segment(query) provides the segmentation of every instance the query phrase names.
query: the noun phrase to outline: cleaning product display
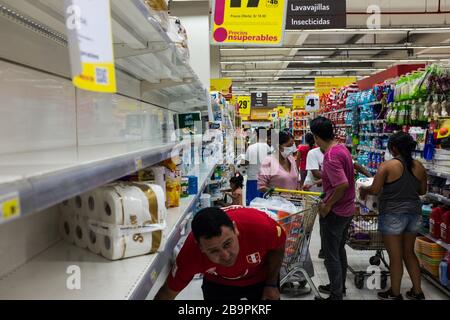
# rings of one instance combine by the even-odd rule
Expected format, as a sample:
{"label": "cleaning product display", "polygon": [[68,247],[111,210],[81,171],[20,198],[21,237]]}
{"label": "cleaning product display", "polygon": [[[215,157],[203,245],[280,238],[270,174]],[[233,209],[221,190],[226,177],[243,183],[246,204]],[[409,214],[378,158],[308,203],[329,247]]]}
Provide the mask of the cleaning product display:
{"label": "cleaning product display", "polygon": [[64,202],[60,207],[61,216],[60,225],[61,236],[67,241],[76,245],[81,248],[87,248],[95,254],[99,254],[110,260],[117,260],[157,252],[164,244],[164,232],[166,225],[166,209],[163,189],[159,186],[153,184],[141,182],[118,182],[97,189]]}

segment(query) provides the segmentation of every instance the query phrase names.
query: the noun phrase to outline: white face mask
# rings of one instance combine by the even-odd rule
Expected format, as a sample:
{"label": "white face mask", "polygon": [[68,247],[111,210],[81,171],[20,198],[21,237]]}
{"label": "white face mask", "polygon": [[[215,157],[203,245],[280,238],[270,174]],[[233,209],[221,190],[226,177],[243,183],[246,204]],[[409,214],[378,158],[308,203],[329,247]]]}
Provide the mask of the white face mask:
{"label": "white face mask", "polygon": [[290,146],[292,147],[284,147],[284,151],[281,152],[281,153],[284,158],[290,157],[289,156],[296,152],[296,147],[294,146]]}

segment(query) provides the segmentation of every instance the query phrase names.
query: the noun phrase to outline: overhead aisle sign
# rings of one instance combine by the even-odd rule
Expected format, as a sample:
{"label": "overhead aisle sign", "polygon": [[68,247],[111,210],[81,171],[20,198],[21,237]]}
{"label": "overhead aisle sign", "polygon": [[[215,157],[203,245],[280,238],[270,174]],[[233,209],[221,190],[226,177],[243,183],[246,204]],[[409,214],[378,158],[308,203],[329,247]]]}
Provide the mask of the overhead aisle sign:
{"label": "overhead aisle sign", "polygon": [[305,108],[307,112],[315,112],[319,110],[320,106],[319,98],[319,94],[315,93],[310,93],[305,96]]}
{"label": "overhead aisle sign", "polygon": [[305,109],[305,94],[298,94],[293,96],[293,109]]}
{"label": "overhead aisle sign", "polygon": [[213,0],[212,21],[212,44],[217,45],[239,45],[244,46],[248,45],[275,46],[282,46],[284,33],[286,6],[288,0]]}
{"label": "overhead aisle sign", "polygon": [[286,23],[286,30],[300,30],[323,29],[330,29],[345,28],[347,27],[346,6],[346,0],[288,0]]}
{"label": "overhead aisle sign", "polygon": [[110,5],[110,0],[65,0],[66,26],[68,33],[68,38],[73,84],[78,88],[90,91],[99,92],[116,93],[116,82],[111,22]]}
{"label": "overhead aisle sign", "polygon": [[211,79],[210,84],[210,91],[213,92],[217,91],[222,93],[222,94],[228,102],[232,99],[232,79],[224,78],[220,78],[222,79]]}
{"label": "overhead aisle sign", "polygon": [[258,92],[256,93],[252,93],[251,96],[251,107],[254,108],[266,108],[268,105],[268,97],[267,93]]}
{"label": "overhead aisle sign", "polygon": [[349,85],[356,82],[358,78],[354,77],[337,77],[333,78],[329,77],[319,77],[315,78],[315,91],[321,95],[330,93],[330,92],[333,88],[340,89],[341,87]]}

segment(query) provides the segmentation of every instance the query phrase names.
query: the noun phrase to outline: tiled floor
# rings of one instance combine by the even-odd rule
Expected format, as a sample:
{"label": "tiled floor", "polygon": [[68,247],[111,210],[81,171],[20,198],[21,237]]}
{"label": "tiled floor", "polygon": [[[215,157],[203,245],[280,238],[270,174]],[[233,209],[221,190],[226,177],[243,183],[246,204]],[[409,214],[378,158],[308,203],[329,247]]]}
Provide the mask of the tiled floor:
{"label": "tiled floor", "polygon": [[[314,263],[315,275],[312,279],[316,286],[329,283],[327,273],[322,260],[317,257],[320,246],[320,241],[318,228],[318,224],[316,223],[310,245],[311,256]],[[346,300],[376,300],[378,290],[370,290],[365,286],[361,290],[356,288],[354,282],[354,277],[349,271],[346,283],[347,291]],[[348,263],[356,270],[365,270],[369,265],[369,259],[373,254],[373,252],[367,252],[355,251],[347,247]],[[181,292],[177,299],[186,300],[203,300],[201,288],[202,279],[194,279],[186,289]],[[443,293],[432,284],[425,279],[422,280],[422,288],[427,299],[432,300],[449,300],[450,298]],[[297,297],[285,294],[281,295],[283,300],[311,300],[315,298],[312,293],[305,296]],[[403,296],[411,287],[411,281],[405,269],[402,284],[402,290]]]}

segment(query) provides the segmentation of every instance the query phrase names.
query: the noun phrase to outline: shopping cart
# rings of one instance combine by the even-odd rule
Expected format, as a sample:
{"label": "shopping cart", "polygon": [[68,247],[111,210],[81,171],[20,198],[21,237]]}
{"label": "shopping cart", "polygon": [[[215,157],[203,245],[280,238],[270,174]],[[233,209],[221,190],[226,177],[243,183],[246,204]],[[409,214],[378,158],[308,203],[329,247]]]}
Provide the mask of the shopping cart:
{"label": "shopping cart", "polygon": [[[347,245],[354,250],[361,251],[375,251],[375,255],[370,258],[369,261],[370,265],[375,266],[380,266],[381,262],[382,262],[387,270],[389,270],[389,266],[385,259],[384,254],[385,249],[381,234],[378,230],[378,215],[374,213],[367,214],[358,214],[354,216],[348,231],[348,238],[346,242]],[[348,266],[348,270],[354,275],[354,280],[355,286],[359,289],[363,289],[365,277],[371,276],[378,271],[372,268],[368,269],[370,271],[356,271],[350,266]],[[387,281],[389,275],[389,271],[380,271],[380,280],[381,289],[386,289]]]}
{"label": "shopping cart", "polygon": [[280,285],[283,290],[295,289],[295,283],[307,282],[314,294],[316,299],[323,299],[306,270],[305,265],[308,254],[308,250],[312,232],[316,217],[318,213],[318,206],[320,199],[321,193],[310,192],[280,189],[271,189],[263,196],[266,198],[270,196],[281,196],[295,205],[300,209],[296,214],[287,214],[278,218],[278,222],[286,233],[286,240],[285,253],[280,273]]}

